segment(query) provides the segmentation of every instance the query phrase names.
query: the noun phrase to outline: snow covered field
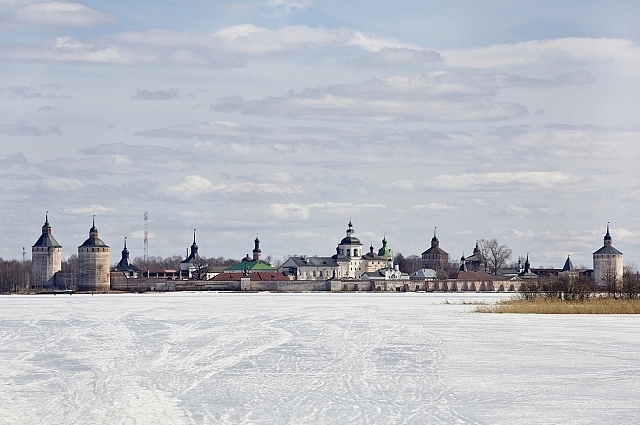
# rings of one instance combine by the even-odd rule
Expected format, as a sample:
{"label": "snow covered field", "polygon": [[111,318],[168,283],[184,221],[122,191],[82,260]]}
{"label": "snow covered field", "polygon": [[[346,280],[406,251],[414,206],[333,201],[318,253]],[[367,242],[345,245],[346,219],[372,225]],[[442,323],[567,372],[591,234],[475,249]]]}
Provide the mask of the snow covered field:
{"label": "snow covered field", "polygon": [[0,424],[157,424],[248,423],[267,424],[401,424],[448,423],[515,424],[554,423],[631,424],[640,421],[640,316],[551,316],[471,314],[475,306],[460,303],[497,298],[496,294],[275,294],[175,293],[167,294],[20,296],[0,296]]}

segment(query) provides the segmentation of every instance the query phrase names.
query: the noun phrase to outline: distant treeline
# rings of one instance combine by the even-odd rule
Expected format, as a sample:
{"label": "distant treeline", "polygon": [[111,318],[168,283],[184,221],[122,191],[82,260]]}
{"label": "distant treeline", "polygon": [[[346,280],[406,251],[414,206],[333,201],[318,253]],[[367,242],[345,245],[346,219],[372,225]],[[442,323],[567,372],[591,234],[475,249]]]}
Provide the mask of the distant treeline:
{"label": "distant treeline", "polygon": [[[163,257],[155,256],[150,256],[145,263],[144,257],[137,257],[132,260],[133,264],[144,271],[151,270],[180,270],[180,262],[184,260],[184,257],[178,256]],[[219,267],[223,266],[227,267],[238,263],[239,260],[222,257],[208,258],[199,256],[199,262],[208,267]]]}

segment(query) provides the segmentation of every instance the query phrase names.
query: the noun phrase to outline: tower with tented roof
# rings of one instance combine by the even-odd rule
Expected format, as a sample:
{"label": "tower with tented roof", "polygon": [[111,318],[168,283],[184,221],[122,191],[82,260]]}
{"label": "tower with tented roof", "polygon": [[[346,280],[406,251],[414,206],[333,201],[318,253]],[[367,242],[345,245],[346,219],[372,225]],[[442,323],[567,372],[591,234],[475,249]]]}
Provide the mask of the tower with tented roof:
{"label": "tower with tented roof", "polygon": [[609,227],[609,223],[607,223],[607,230],[604,239],[604,243],[602,247],[593,253],[593,265],[595,284],[601,288],[606,288],[611,285],[616,285],[621,281],[623,274],[623,253],[612,246],[612,239]]}
{"label": "tower with tented roof", "polygon": [[79,291],[108,291],[110,288],[110,248],[99,238],[98,231],[95,225],[95,217],[94,215],[92,226],[89,232],[89,237],[83,244],[78,247],[78,259],[77,286]]}
{"label": "tower with tented roof", "polygon": [[52,229],[48,220],[48,213],[47,211],[44,225],[42,227],[42,234],[32,247],[31,282],[31,288],[45,288],[55,286],[55,274],[61,270],[62,252],[62,247],[52,235]]}
{"label": "tower with tented roof", "polygon": [[437,228],[434,228],[434,235],[431,241],[431,247],[422,253],[421,257],[422,261],[422,269],[430,269],[438,271],[447,271],[449,264],[449,254],[440,247],[436,232]]}

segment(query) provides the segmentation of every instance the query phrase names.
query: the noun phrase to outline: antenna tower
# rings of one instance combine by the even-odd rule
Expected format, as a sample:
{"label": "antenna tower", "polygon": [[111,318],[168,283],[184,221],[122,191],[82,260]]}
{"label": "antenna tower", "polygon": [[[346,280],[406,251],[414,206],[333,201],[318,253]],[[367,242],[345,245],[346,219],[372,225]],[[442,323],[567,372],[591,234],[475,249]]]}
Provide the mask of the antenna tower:
{"label": "antenna tower", "polygon": [[148,225],[147,227],[148,220],[148,216],[147,212],[144,212],[144,241],[143,239],[144,247],[143,258],[145,265],[148,261]]}

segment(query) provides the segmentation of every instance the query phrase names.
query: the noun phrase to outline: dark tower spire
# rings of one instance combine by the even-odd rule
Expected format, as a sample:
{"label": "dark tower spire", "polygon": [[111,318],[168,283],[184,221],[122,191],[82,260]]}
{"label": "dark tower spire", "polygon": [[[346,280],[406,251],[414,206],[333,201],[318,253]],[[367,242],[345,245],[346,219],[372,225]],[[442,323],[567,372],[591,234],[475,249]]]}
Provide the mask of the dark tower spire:
{"label": "dark tower spire", "polygon": [[93,215],[92,222],[92,226],[89,233],[89,237],[93,239],[97,239],[98,237],[98,231],[95,225],[95,215]]}
{"label": "dark tower spire", "polygon": [[190,257],[191,257],[195,258],[198,254],[198,246],[196,243],[196,229],[194,229],[194,234],[193,243],[191,246],[191,252]]}
{"label": "dark tower spire", "polygon": [[51,234],[51,227],[48,221],[48,212],[47,210],[46,215],[45,222],[42,228],[42,233],[45,234]]}
{"label": "dark tower spire", "polygon": [[253,258],[254,261],[259,261],[261,260],[261,256],[260,241],[258,237],[258,234],[256,234],[256,237],[254,241]]}
{"label": "dark tower spire", "polygon": [[612,238],[610,234],[610,228],[609,230],[610,224],[611,223],[607,222],[607,229],[606,234],[604,237],[604,246],[612,246]]}
{"label": "dark tower spire", "polygon": [[431,247],[438,247],[439,245],[439,241],[436,234],[437,227],[434,227],[434,235],[431,241]]}

